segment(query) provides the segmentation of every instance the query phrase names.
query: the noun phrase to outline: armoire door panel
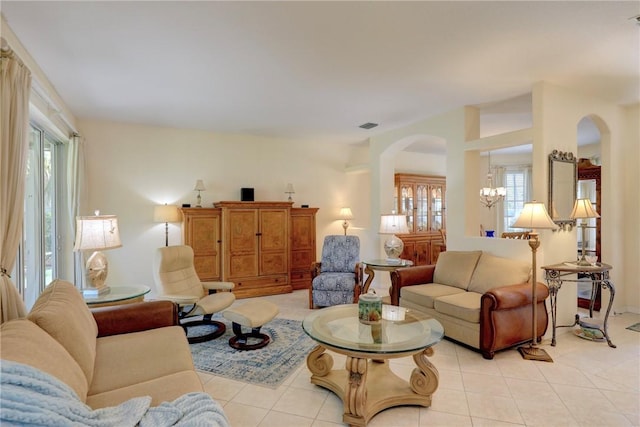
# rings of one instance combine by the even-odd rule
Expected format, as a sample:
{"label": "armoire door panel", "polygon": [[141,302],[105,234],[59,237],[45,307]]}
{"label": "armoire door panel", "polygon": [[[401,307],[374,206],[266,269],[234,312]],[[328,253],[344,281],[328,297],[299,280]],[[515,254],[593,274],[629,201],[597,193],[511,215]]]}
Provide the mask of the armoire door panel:
{"label": "armoire door panel", "polygon": [[258,232],[257,221],[257,212],[254,210],[230,210],[228,217],[228,234],[229,238],[228,247],[232,257],[239,253],[246,254],[253,254],[257,253]]}
{"label": "armoire door panel", "polygon": [[258,268],[256,260],[256,256],[252,254],[246,255],[234,255],[230,260],[230,269],[228,277],[231,278],[246,277],[250,277],[258,275]]}
{"label": "armoire door panel", "polygon": [[264,253],[260,259],[261,264],[260,267],[260,272],[262,275],[281,274],[287,272],[287,253]]}
{"label": "armoire door panel", "polygon": [[261,251],[287,251],[287,241],[288,231],[287,218],[288,218],[286,210],[271,210],[263,209],[260,213],[260,247]]}

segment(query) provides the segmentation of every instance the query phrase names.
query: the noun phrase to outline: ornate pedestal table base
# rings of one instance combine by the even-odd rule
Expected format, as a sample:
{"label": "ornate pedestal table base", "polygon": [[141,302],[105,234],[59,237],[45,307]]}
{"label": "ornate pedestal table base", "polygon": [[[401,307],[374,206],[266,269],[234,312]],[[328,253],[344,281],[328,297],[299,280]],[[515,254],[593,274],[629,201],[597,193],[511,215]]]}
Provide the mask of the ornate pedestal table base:
{"label": "ornate pedestal table base", "polygon": [[347,354],[345,369],[333,370],[333,357],[325,351],[325,347],[319,345],[307,356],[307,366],[312,373],[311,382],[330,390],[343,400],[344,408],[343,421],[353,426],[365,426],[374,415],[387,408],[403,405],[416,405],[427,407],[431,406],[432,396],[439,384],[439,375],[437,369],[426,357],[434,355],[431,346],[412,355],[417,367],[413,370],[409,382],[397,376],[389,367],[389,362],[382,354],[370,355],[373,359],[334,349],[332,350]]}

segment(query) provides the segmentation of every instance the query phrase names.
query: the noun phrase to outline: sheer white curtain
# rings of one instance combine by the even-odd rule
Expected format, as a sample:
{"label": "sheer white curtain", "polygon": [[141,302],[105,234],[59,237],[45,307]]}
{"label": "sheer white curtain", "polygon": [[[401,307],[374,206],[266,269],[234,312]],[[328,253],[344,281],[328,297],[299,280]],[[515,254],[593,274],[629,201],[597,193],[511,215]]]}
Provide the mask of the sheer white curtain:
{"label": "sheer white curtain", "polygon": [[[80,212],[80,200],[82,200],[82,196],[85,189],[83,185],[84,169],[84,160],[83,139],[79,134],[73,134],[69,141],[67,149],[67,187],[68,213],[70,224],[70,228],[73,232],[75,237],[76,217]],[[83,284],[82,282],[84,278],[82,263],[83,261],[81,252],[74,252],[74,282],[77,287],[81,288]]]}
{"label": "sheer white curtain", "polygon": [[26,307],[8,273],[13,270],[19,245],[21,240],[24,209],[25,176],[28,145],[29,100],[31,87],[31,72],[10,49],[1,49],[0,100],[0,130],[0,273],[0,323],[26,315]]}
{"label": "sheer white curtain", "polygon": [[[496,213],[496,231],[495,235],[499,236],[506,230],[504,225],[505,221],[505,214],[504,201],[503,204],[500,204],[498,209],[495,209]],[[502,166],[497,166],[494,173],[495,179],[495,185],[506,187],[505,178],[505,174],[506,168]]]}

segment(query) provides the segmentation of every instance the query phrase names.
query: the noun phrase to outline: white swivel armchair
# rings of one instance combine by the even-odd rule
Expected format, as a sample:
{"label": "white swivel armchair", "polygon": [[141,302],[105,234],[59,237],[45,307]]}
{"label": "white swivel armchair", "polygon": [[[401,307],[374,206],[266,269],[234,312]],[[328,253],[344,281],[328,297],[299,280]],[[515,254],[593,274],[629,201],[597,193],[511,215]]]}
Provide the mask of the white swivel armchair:
{"label": "white swivel armchair", "polygon": [[[179,305],[179,315],[181,324],[187,333],[189,343],[198,343],[216,338],[224,334],[226,328],[224,323],[212,320],[212,315],[229,307],[235,300],[235,296],[231,291],[235,285],[231,282],[201,282],[195,270],[193,249],[189,246],[181,245],[157,248],[153,264],[153,273],[159,299],[171,300]],[[187,328],[200,325],[214,325],[214,330],[205,334],[190,337]]]}

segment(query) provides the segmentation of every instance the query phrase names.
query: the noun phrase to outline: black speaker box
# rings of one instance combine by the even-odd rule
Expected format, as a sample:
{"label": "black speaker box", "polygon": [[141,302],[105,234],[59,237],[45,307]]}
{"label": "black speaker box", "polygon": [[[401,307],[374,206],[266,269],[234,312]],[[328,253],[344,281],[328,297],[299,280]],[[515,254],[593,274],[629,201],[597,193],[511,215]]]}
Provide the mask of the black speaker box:
{"label": "black speaker box", "polygon": [[254,188],[241,188],[241,201],[254,201]]}

